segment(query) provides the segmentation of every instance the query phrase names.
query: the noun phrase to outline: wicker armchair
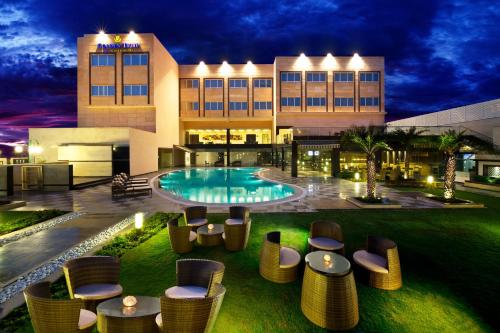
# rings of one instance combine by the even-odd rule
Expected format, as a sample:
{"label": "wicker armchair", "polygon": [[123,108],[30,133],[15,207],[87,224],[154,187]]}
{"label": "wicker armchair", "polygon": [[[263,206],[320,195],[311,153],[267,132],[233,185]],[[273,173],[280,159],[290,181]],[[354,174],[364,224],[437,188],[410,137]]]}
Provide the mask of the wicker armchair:
{"label": "wicker armchair", "polygon": [[184,208],[184,215],[186,223],[190,226],[194,228],[193,229],[195,232],[197,228],[206,224],[208,224],[207,215],[207,207],[205,206],[192,206]]}
{"label": "wicker armchair", "polygon": [[353,255],[354,262],[364,270],[367,274],[368,284],[372,287],[388,290],[396,290],[402,287],[402,280],[399,256],[396,243],[391,240],[379,237],[372,236],[368,236],[367,241],[367,249],[356,251]]}
{"label": "wicker armchair", "polygon": [[94,312],[83,309],[83,301],[78,299],[68,300],[57,300],[51,298],[49,282],[41,282],[27,287],[24,291],[24,295],[35,333],[90,333],[95,325],[97,318]]}
{"label": "wicker armchair", "polygon": [[217,318],[226,290],[222,285],[216,284],[213,289],[213,295],[202,298],[173,298],[166,296],[160,297],[161,307],[161,312],[156,318],[156,322],[161,332],[168,333],[207,333],[211,332]]}
{"label": "wicker armchair", "polygon": [[182,259],[176,261],[176,275],[177,285],[173,287],[169,288],[165,291],[165,296],[172,298],[196,298],[213,296],[217,285],[222,283],[225,268],[224,264],[216,261],[201,259]]}
{"label": "wicker armchair", "polygon": [[250,214],[249,208],[242,206],[231,206],[229,209],[229,218],[225,220],[224,229],[224,233],[222,236],[225,242],[225,246],[227,250],[232,251],[237,251],[245,249],[247,244],[251,225]]}
{"label": "wicker armchair", "polygon": [[310,226],[310,236],[308,239],[309,250],[311,251],[318,250],[333,251],[343,255],[345,254],[343,239],[343,235],[342,230],[340,225],[334,222],[330,221],[313,221]]}
{"label": "wicker armchair", "polygon": [[169,236],[171,244],[172,250],[177,253],[187,253],[192,251],[193,246],[193,242],[197,239],[197,234],[191,230],[193,228],[189,226],[179,226],[177,219],[168,222],[168,226]]}
{"label": "wicker armchair", "polygon": [[111,256],[90,256],[88,257],[82,257],[67,261],[63,266],[63,269],[69,293],[71,299],[78,298],[83,299],[85,307],[87,310],[95,311],[97,304],[105,300],[122,295],[123,289],[119,283],[120,267],[119,259]]}
{"label": "wicker armchair", "polygon": [[297,272],[301,257],[298,251],[294,249],[280,245],[280,231],[275,231],[266,234],[260,255],[260,265],[259,270],[262,277],[273,282],[280,283],[286,283],[294,281],[297,277]]}

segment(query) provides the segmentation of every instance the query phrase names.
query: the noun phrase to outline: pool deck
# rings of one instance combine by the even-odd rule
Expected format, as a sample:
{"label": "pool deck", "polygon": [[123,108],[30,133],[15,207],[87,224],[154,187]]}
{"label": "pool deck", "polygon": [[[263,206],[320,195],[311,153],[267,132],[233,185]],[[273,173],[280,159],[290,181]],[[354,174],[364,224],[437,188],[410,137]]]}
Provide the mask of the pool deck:
{"label": "pool deck", "polygon": [[[154,192],[152,197],[146,196],[126,199],[112,200],[110,185],[106,184],[84,189],[62,192],[34,192],[28,191],[17,193],[8,200],[23,200],[27,202],[26,206],[16,210],[30,210],[54,208],[71,211],[82,211],[94,213],[102,213],[131,214],[138,211],[154,212],[158,211],[181,212],[185,204],[176,203]],[[275,168],[263,170],[262,175],[266,178],[277,181],[298,186],[305,190],[305,196],[297,200],[281,203],[261,205],[257,204],[244,204],[250,207],[253,212],[311,212],[323,209],[358,209],[344,199],[348,197],[364,195],[366,188],[364,182],[356,183],[346,180],[334,178],[315,178],[311,177],[293,178],[287,173]],[[401,203],[404,208],[434,208],[438,205],[421,200],[413,193],[400,192],[381,186],[377,186],[377,193],[388,197]],[[210,212],[227,212],[227,207],[212,207],[208,204]],[[151,174],[146,175],[150,180],[166,171]]]}

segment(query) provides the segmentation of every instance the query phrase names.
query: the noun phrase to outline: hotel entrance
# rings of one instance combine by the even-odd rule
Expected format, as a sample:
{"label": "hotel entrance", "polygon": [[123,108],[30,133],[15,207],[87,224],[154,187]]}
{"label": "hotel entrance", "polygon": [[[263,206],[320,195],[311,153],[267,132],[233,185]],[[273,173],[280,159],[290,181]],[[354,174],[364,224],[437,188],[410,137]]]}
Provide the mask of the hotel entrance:
{"label": "hotel entrance", "polygon": [[[339,156],[340,150],[340,145],[335,143],[325,143],[309,142],[305,141],[299,142],[294,141],[292,148],[292,176],[297,177],[328,177],[336,175],[340,169],[340,160]],[[293,168],[294,163],[297,168]]]}

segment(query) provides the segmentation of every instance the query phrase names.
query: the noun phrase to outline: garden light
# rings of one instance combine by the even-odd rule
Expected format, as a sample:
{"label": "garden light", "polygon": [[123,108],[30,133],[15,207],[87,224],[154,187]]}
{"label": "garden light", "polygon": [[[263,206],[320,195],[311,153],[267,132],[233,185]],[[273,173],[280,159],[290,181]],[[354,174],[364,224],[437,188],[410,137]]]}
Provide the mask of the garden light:
{"label": "garden light", "polygon": [[429,184],[433,184],[434,182],[434,177],[431,175],[430,174],[427,178],[427,183]]}
{"label": "garden light", "polygon": [[135,228],[138,229],[142,229],[144,220],[144,214],[142,213],[136,213],[135,216]]}
{"label": "garden light", "polygon": [[360,175],[359,172],[356,172],[354,175],[355,180],[358,181],[360,179]]}

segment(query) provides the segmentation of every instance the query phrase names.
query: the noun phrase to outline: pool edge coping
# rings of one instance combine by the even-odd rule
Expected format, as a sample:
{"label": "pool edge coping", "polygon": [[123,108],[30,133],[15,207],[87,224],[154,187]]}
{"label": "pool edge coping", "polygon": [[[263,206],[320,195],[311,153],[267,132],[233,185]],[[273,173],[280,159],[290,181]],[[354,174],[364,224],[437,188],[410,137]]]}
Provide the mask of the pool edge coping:
{"label": "pool edge coping", "polygon": [[[188,169],[189,168],[178,168],[161,173],[152,178],[149,183],[155,193],[177,204],[184,205],[204,205],[208,207],[219,208],[223,208],[238,205],[253,207],[262,207],[276,205],[299,200],[304,198],[307,194],[306,190],[301,187],[294,184],[287,183],[268,178],[262,175],[263,172],[271,169],[263,167],[254,167],[260,170],[254,173],[260,179],[279,185],[287,185],[294,189],[294,194],[287,198],[258,203],[210,203],[181,199],[177,196],[170,194],[159,187],[158,179],[163,176],[170,173]],[[193,169],[199,169],[220,168],[222,167],[193,167]],[[223,167],[226,169],[240,169],[246,167]]]}

